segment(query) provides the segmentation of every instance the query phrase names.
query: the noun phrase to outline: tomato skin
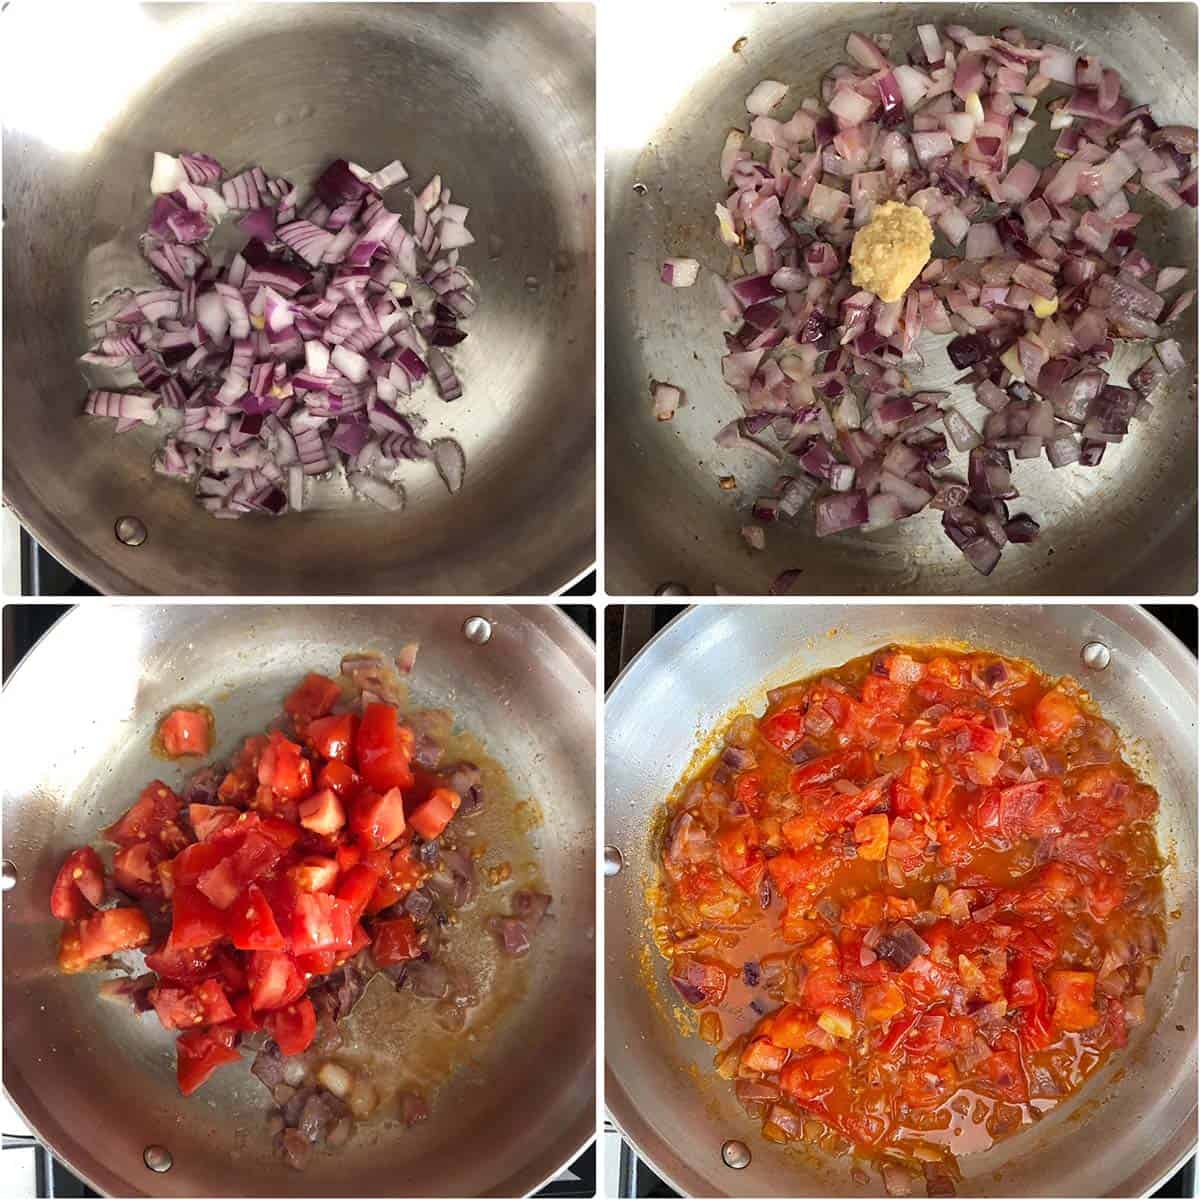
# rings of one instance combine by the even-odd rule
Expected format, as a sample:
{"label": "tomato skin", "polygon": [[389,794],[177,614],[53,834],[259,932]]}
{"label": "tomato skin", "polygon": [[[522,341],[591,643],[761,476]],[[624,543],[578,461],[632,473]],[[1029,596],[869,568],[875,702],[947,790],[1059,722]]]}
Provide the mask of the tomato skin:
{"label": "tomato skin", "polygon": [[82,956],[87,961],[94,961],[124,949],[133,949],[147,944],[150,939],[150,929],[148,919],[140,909],[125,907],[104,910],[82,920],[78,928]]}
{"label": "tomato skin", "polygon": [[277,1044],[282,1056],[293,1056],[306,1050],[313,1040],[316,1030],[316,1017],[314,1007],[310,999],[304,997],[296,1002],[271,1012],[265,1019],[265,1026]]}
{"label": "tomato skin", "polygon": [[426,800],[413,809],[409,821],[415,832],[427,841],[431,841],[442,833],[453,818],[461,804],[461,798],[458,793],[449,788],[440,787],[434,789]]}
{"label": "tomato skin", "polygon": [[309,724],[305,736],[309,744],[323,759],[341,761],[348,764],[354,762],[354,752],[358,723],[358,719],[352,712],[319,718]]}
{"label": "tomato skin", "polygon": [[185,1096],[193,1094],[212,1074],[220,1065],[241,1060],[240,1054],[230,1046],[224,1044],[220,1035],[210,1030],[197,1029],[181,1034],[177,1041],[177,1080],[180,1091]]}
{"label": "tomato skin", "polygon": [[289,1004],[304,994],[305,983],[292,958],[284,952],[259,951],[252,954],[248,975],[252,1008],[256,1010],[273,1010]]}
{"label": "tomato skin", "polygon": [[372,952],[376,965],[383,967],[409,961],[420,956],[422,949],[419,932],[411,916],[407,915],[376,923]]}
{"label": "tomato skin", "polygon": [[235,903],[229,913],[229,935],[235,948],[246,951],[282,950],[285,946],[285,941],[265,894],[257,885],[251,884]]}
{"label": "tomato skin", "polygon": [[76,920],[90,915],[103,899],[105,894],[104,867],[95,850],[90,847],[83,847],[70,852],[59,871],[51,891],[50,907],[52,915],[61,920]]}
{"label": "tomato skin", "polygon": [[304,679],[284,701],[284,710],[291,716],[298,727],[328,714],[341,697],[341,689],[335,681],[317,673],[309,673]]}
{"label": "tomato skin", "polygon": [[187,756],[203,756],[208,754],[211,748],[211,728],[209,720],[205,713],[183,708],[178,708],[171,711],[159,725],[158,734],[167,755],[172,758]]}

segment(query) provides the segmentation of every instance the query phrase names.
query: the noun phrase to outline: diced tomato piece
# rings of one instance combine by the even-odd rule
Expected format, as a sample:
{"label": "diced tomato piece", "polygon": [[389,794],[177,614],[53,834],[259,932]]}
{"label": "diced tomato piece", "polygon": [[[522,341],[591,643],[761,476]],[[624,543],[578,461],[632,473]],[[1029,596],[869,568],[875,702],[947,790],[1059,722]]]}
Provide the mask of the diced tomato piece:
{"label": "diced tomato piece", "polygon": [[372,940],[370,935],[360,922],[355,925],[350,946],[344,951],[336,952],[336,961],[335,965],[353,957],[361,950],[370,945]]}
{"label": "diced tomato piece", "polygon": [[397,710],[389,704],[374,703],[367,705],[360,722],[355,744],[360,772],[367,785],[380,794],[394,788],[406,788],[412,786],[413,778],[410,766],[414,738],[411,729],[399,726]]}
{"label": "diced tomato piece", "polygon": [[402,894],[406,894],[421,885],[431,872],[419,861],[412,846],[407,846],[397,851],[391,856],[389,867],[391,882],[399,888]]}
{"label": "diced tomato piece", "polygon": [[219,1066],[240,1060],[242,1056],[231,1046],[225,1045],[219,1035],[210,1030],[195,1029],[180,1035],[177,1041],[177,1078],[179,1089],[183,1095],[191,1095],[206,1081]]}
{"label": "diced tomato piece", "polygon": [[258,781],[275,795],[287,799],[296,799],[307,794],[312,788],[311,765],[301,752],[301,747],[276,731],[271,734],[270,743],[259,758],[258,769]]}
{"label": "diced tomato piece", "polygon": [[805,1102],[817,1101],[828,1095],[833,1089],[835,1080],[846,1073],[849,1065],[848,1056],[839,1051],[811,1052],[787,1064],[780,1073],[780,1087],[795,1099]]}
{"label": "diced tomato piece", "polygon": [[311,672],[284,701],[284,709],[298,724],[322,717],[329,713],[341,697],[341,689],[335,681],[325,676]]}
{"label": "diced tomato piece", "polygon": [[346,823],[346,811],[341,801],[333,790],[326,787],[301,800],[298,808],[301,825],[312,832],[325,836],[335,835]]}
{"label": "diced tomato piece", "polygon": [[66,974],[76,973],[86,969],[90,964],[89,960],[83,955],[79,920],[64,923],[60,936],[57,959],[59,969]]}
{"label": "diced tomato piece", "polygon": [[229,915],[229,935],[236,949],[250,951],[282,950],[286,944],[266,896],[258,885],[251,884],[233,905]]}
{"label": "diced tomato piece", "polygon": [[194,886],[204,874],[222,860],[229,852],[229,846],[212,840],[193,844],[177,855],[173,862],[172,873],[176,887],[185,886]]}
{"label": "diced tomato piece", "polygon": [[1041,737],[1051,742],[1057,742],[1069,733],[1081,719],[1081,712],[1076,703],[1059,689],[1052,689],[1044,694],[1034,708],[1032,715],[1033,724]]}
{"label": "diced tomato piece", "polygon": [[271,840],[285,854],[292,849],[304,835],[303,830],[291,822],[276,816],[268,815],[259,815],[258,824],[263,835]]}
{"label": "diced tomato piece", "polygon": [[760,1028],[775,1046],[792,1051],[805,1051],[812,1046],[810,1036],[816,1028],[816,1022],[796,1005],[788,1004],[760,1023]]}
{"label": "diced tomato piece", "polygon": [[191,990],[172,986],[160,986],[150,989],[147,995],[163,1027],[169,1030],[191,1029],[204,1024],[204,1005],[199,996]]}
{"label": "diced tomato piece", "polygon": [[316,1016],[313,1004],[307,996],[295,1002],[270,1013],[265,1020],[265,1024],[283,1056],[293,1056],[306,1050],[313,1040],[316,1030]]}
{"label": "diced tomato piece", "polygon": [[786,754],[804,735],[804,719],[798,710],[786,710],[771,715],[760,722],[759,731],[763,738],[779,751]]}
{"label": "diced tomato piece", "polygon": [[765,865],[759,852],[757,830],[752,820],[743,819],[722,827],[716,837],[719,859],[722,869],[748,894],[754,894],[765,871]]}
{"label": "diced tomato piece", "polygon": [[308,743],[323,759],[353,762],[358,719],[352,712],[337,715],[318,718],[309,724],[305,736]]}
{"label": "diced tomato piece", "polygon": [[912,1031],[917,1021],[919,1014],[914,1013],[903,1016],[899,1016],[893,1020],[879,1046],[880,1053],[888,1055],[903,1043]]}
{"label": "diced tomato piece", "polygon": [[199,948],[177,949],[165,945],[159,949],[146,955],[145,962],[147,969],[153,971],[162,979],[178,983],[193,985],[217,973],[218,968],[214,963],[214,955],[212,946]]}
{"label": "diced tomato piece", "polygon": [[304,892],[330,892],[334,890],[339,876],[339,868],[335,859],[314,855],[304,857],[288,871],[298,890]]}
{"label": "diced tomato piece", "polygon": [[164,752],[171,758],[191,755],[202,756],[210,753],[212,733],[210,719],[205,712],[182,708],[178,708],[171,711],[159,725],[158,732]]}
{"label": "diced tomato piece", "polygon": [[240,810],[232,806],[222,805],[190,804],[188,808],[188,817],[198,840],[203,841],[234,823],[241,814]]}
{"label": "diced tomato piece", "polygon": [[95,850],[90,847],[83,847],[70,852],[59,871],[51,890],[50,907],[52,915],[61,920],[75,920],[89,915],[102,901],[105,893],[104,870],[103,865]]}
{"label": "diced tomato piece", "polygon": [[1029,1098],[1028,1083],[1014,1035],[1008,1034],[1000,1038],[1004,1046],[985,1059],[981,1065],[984,1076],[990,1085],[990,1089],[1000,1098],[1014,1103],[1027,1103]]}
{"label": "diced tomato piece", "polygon": [[423,951],[419,932],[412,917],[406,915],[394,919],[378,922],[375,927],[372,954],[378,966],[383,967],[397,964],[417,958]]}
{"label": "diced tomato piece", "polygon": [[894,983],[886,982],[866,989],[863,997],[865,1014],[869,1020],[881,1024],[890,1020],[900,1014],[905,1009],[905,1000],[902,992]]}
{"label": "diced tomato piece", "polygon": [[381,877],[379,872],[369,865],[360,863],[349,868],[339,879],[336,890],[336,896],[350,907],[357,922],[365,913]]}
{"label": "diced tomato piece", "polygon": [[148,842],[141,842],[119,848],[114,855],[113,873],[115,884],[122,890],[134,896],[149,896],[157,894],[163,889],[158,867],[164,853],[160,847]]}
{"label": "diced tomato piece", "polygon": [[238,846],[230,852],[225,844],[226,857],[202,874],[196,886],[218,909],[228,909],[249,883],[269,872],[280,858],[280,849],[274,841],[253,828],[242,835]]}
{"label": "diced tomato piece", "polygon": [[844,924],[866,930],[882,921],[884,897],[881,892],[870,892],[853,900],[843,909],[842,920]]}
{"label": "diced tomato piece", "polygon": [[353,796],[361,787],[361,779],[346,763],[336,760],[331,760],[322,767],[317,782],[319,787],[329,789],[344,801]]}
{"label": "diced tomato piece", "polygon": [[247,992],[242,992],[232,996],[231,1003],[234,1015],[230,1022],[236,1029],[242,1032],[254,1032],[262,1027],[262,1022],[254,1013],[251,995]]}
{"label": "diced tomato piece", "polygon": [[149,921],[139,908],[123,907],[104,910],[80,921],[78,931],[82,958],[87,961],[94,961],[108,956],[120,950],[138,948],[148,943],[150,939]]}
{"label": "diced tomato piece", "polygon": [[406,896],[406,891],[389,879],[381,879],[365,911],[365,915],[373,915],[387,909]]}
{"label": "diced tomato piece", "polygon": [[168,945],[171,950],[185,950],[201,947],[216,941],[225,935],[227,924],[227,915],[195,887],[177,884],[172,899],[172,929]]}
{"label": "diced tomato piece", "polygon": [[124,815],[104,832],[105,839],[121,846],[147,840],[159,843],[168,853],[175,854],[188,844],[188,839],[176,822],[181,803],[178,796],[165,784],[155,779],[143,790],[138,799]]}
{"label": "diced tomato piece", "polygon": [[819,881],[837,870],[838,861],[818,846],[798,853],[784,852],[767,860],[768,871],[777,889],[785,895],[795,888]]}
{"label": "diced tomato piece", "polygon": [[302,893],[296,897],[292,929],[292,945],[295,953],[300,954],[314,951],[343,949],[351,945],[355,917],[349,905],[326,893]]}
{"label": "diced tomato piece", "polygon": [[256,1010],[273,1010],[284,1006],[294,1001],[305,993],[305,983],[292,958],[287,953],[271,951],[258,951],[252,955],[248,975],[252,1007]]}
{"label": "diced tomato piece", "polygon": [[763,783],[760,775],[754,772],[747,772],[738,776],[734,786],[734,795],[737,802],[753,812],[757,811],[763,795]]}
{"label": "diced tomato piece", "polygon": [[803,996],[805,1006],[816,1012],[833,1007],[843,1007],[849,1004],[850,1000],[849,986],[841,976],[837,966],[820,968],[810,971],[805,981]]}
{"label": "diced tomato piece", "polygon": [[297,954],[295,958],[296,967],[304,978],[309,978],[322,976],[331,972],[337,964],[340,952],[331,949]]}
{"label": "diced tomato piece", "polygon": [[768,1073],[779,1071],[787,1061],[788,1051],[765,1038],[754,1038],[745,1046],[740,1059],[742,1066],[750,1070]]}
{"label": "diced tomato piece", "polygon": [[794,850],[804,850],[823,841],[826,833],[817,817],[807,813],[802,813],[788,818],[781,824],[781,831],[789,846]]}
{"label": "diced tomato piece", "polygon": [[887,855],[889,832],[888,815],[881,813],[864,816],[855,822],[853,830],[854,840],[857,846],[859,858],[868,861],[882,861]]}
{"label": "diced tomato piece", "polygon": [[872,674],[865,679],[862,686],[862,702],[871,708],[884,712],[893,713],[899,712],[908,695],[908,688],[884,677]]}
{"label": "diced tomato piece", "polygon": [[1053,1013],[1053,1023],[1055,1027],[1067,1031],[1076,1032],[1091,1028],[1099,1023],[1100,1017],[1094,1006],[1096,975],[1088,971],[1052,970],[1047,975],[1048,989],[1054,1000]]}
{"label": "diced tomato piece", "polygon": [[[391,844],[403,834],[406,826],[403,797],[399,787],[393,787],[382,795],[370,791],[360,794],[352,804],[350,826],[357,836],[373,849],[380,849]],[[417,815],[415,809],[413,816],[414,821]]]}

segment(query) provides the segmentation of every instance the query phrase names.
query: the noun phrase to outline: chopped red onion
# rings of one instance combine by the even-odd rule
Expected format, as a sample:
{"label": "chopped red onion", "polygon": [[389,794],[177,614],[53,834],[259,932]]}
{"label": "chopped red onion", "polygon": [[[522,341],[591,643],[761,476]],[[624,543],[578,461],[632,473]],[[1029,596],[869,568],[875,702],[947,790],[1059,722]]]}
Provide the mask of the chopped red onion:
{"label": "chopped red onion", "polygon": [[661,272],[662,282],[678,288],[689,287],[695,283],[699,272],[699,264],[695,259],[685,258],[671,258],[664,261]]}
{"label": "chopped red onion", "polygon": [[[417,435],[424,419],[398,414],[388,406],[431,374],[444,400],[462,395],[461,383],[440,347],[457,344],[466,334],[457,323],[475,309],[474,283],[458,263],[458,249],[474,242],[464,225],[468,214],[437,176],[419,196],[412,234],[383,205],[379,192],[408,178],[398,160],[375,172],[338,159],[318,179],[315,198],[297,212],[295,187],[255,166],[219,185],[223,171],[217,161],[203,154],[156,155],[150,184],[156,197],[142,251],[169,287],[122,295],[107,317],[92,322],[98,340],[80,366],[140,390],[89,392],[85,412],[114,418],[118,433],[140,424],[158,424],[159,412],[181,411],[153,465],[161,475],[195,481],[197,499],[216,517],[235,517],[250,512],[278,514],[303,507],[303,477],[327,473],[345,456],[352,490],[394,510],[404,507],[404,490],[388,476],[400,459],[431,459],[451,492],[460,489],[466,469],[461,447],[450,438],[428,443]],[[252,239],[222,268],[202,243],[229,208],[244,214],[238,223]]]}

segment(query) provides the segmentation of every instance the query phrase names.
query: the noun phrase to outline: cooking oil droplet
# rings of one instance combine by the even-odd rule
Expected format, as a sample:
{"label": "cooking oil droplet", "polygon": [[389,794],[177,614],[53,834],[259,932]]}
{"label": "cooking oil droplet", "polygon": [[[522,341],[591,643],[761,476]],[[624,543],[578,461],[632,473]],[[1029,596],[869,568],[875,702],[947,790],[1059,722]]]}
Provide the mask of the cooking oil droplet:
{"label": "cooking oil droplet", "polygon": [[528,275],[523,282],[526,290],[531,293],[538,291],[540,287],[540,283],[536,276],[532,275]]}

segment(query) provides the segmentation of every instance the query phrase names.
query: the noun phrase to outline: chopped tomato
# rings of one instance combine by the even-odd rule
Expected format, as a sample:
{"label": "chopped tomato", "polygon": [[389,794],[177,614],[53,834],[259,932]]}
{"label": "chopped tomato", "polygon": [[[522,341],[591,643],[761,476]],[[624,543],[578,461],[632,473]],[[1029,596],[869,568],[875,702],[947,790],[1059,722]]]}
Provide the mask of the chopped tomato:
{"label": "chopped tomato", "polygon": [[302,1054],[308,1049],[317,1033],[317,1014],[310,999],[306,995],[293,1004],[277,1009],[268,1015],[265,1022],[266,1028],[274,1039],[280,1053],[286,1058],[294,1054]]}
{"label": "chopped tomato", "polygon": [[394,788],[406,788],[412,786],[413,778],[410,763],[414,739],[411,729],[399,726],[397,710],[391,704],[373,703],[367,706],[362,716],[355,742],[360,772],[367,785],[377,792],[384,793]]}
{"label": "chopped tomato", "polygon": [[148,997],[163,1027],[169,1030],[191,1029],[204,1023],[204,1011],[202,1001],[193,991],[184,988],[159,986],[149,990]]}
{"label": "chopped tomato", "polygon": [[352,712],[338,715],[323,717],[313,721],[307,726],[306,741],[323,759],[349,762],[353,759],[358,720]]}
{"label": "chopped tomato", "polygon": [[292,959],[287,953],[270,951],[259,951],[252,954],[248,975],[252,1007],[256,1010],[274,1010],[292,1002],[305,993],[305,983]]}
{"label": "chopped tomato", "polygon": [[904,1010],[905,1004],[903,993],[894,983],[888,982],[868,988],[863,997],[865,1014],[869,1020],[881,1024],[890,1020]]}
{"label": "chopped tomato", "polygon": [[182,708],[178,708],[171,711],[161,723],[158,730],[163,749],[168,756],[173,758],[192,755],[197,756],[207,755],[211,748],[211,721],[205,712]]}
{"label": "chopped tomato", "polygon": [[797,1006],[789,1003],[761,1023],[762,1030],[775,1046],[794,1051],[804,1051],[812,1046],[811,1036],[816,1027],[816,1022]]}
{"label": "chopped tomato", "polygon": [[113,871],[114,881],[121,890],[134,896],[149,896],[161,892],[162,884],[158,867],[164,851],[148,841],[119,848],[114,854]]}
{"label": "chopped tomato", "polygon": [[380,872],[366,864],[359,863],[349,868],[338,880],[336,891],[337,898],[347,904],[354,915],[356,922],[363,916],[380,880]]}
{"label": "chopped tomato", "polygon": [[1053,1000],[1053,1023],[1056,1028],[1074,1032],[1091,1028],[1100,1022],[1100,1016],[1094,1006],[1096,975],[1091,971],[1053,970],[1048,973],[1047,980],[1048,988]]}
{"label": "chopped tomato", "polygon": [[983,1061],[982,1070],[992,1092],[1001,1099],[1016,1103],[1027,1103],[1029,1099],[1028,1083],[1019,1051],[1013,1044],[1016,1040],[1010,1035],[1002,1035],[1001,1040],[1006,1046],[996,1051]]}
{"label": "chopped tomato", "polygon": [[139,948],[150,941],[150,925],[145,915],[139,908],[123,907],[104,910],[81,920],[78,929],[81,957],[89,962],[106,957],[121,950]]}
{"label": "chopped tomato", "polygon": [[760,723],[759,730],[763,738],[779,751],[786,754],[804,735],[804,718],[797,710],[786,710],[772,715]]}
{"label": "chopped tomato", "polygon": [[104,870],[103,865],[95,850],[89,846],[71,851],[59,871],[51,891],[50,907],[52,915],[61,920],[75,920],[89,915],[102,901],[105,893]]}
{"label": "chopped tomato", "polygon": [[406,827],[403,796],[399,788],[392,788],[382,796],[370,791],[360,794],[352,804],[350,819],[350,829],[372,849],[380,849],[391,844],[403,834]]}
{"label": "chopped tomato", "polygon": [[327,787],[300,801],[298,810],[301,825],[312,832],[325,836],[335,835],[346,823],[346,813],[341,801],[333,790]]}
{"label": "chopped tomato", "polygon": [[141,841],[152,841],[160,844],[170,853],[178,853],[189,841],[176,822],[181,803],[178,796],[165,784],[155,779],[143,791],[132,807],[104,833],[106,839],[118,845],[126,845]]}
{"label": "chopped tomato", "polygon": [[311,767],[307,759],[303,757],[300,746],[290,741],[277,731],[271,734],[269,746],[263,751],[258,763],[258,781],[275,795],[287,799],[295,799],[305,795],[311,790]]}
{"label": "chopped tomato", "polygon": [[1032,716],[1033,723],[1039,735],[1048,741],[1055,742],[1059,741],[1074,728],[1081,718],[1081,713],[1076,703],[1059,689],[1052,689],[1044,694],[1035,707]]}
{"label": "chopped tomato", "polygon": [[803,998],[805,1006],[815,1012],[828,1008],[845,1006],[851,1001],[849,986],[841,976],[837,967],[823,967],[809,972],[804,985]]}
{"label": "chopped tomato", "polygon": [[191,985],[213,976],[219,969],[214,962],[214,952],[211,946],[199,948],[177,949],[165,945],[155,951],[145,955],[146,968],[156,973],[162,979]]}
{"label": "chopped tomato", "polygon": [[296,897],[292,928],[292,945],[295,953],[300,954],[314,951],[343,949],[351,945],[355,917],[349,905],[326,893],[302,893]]}
{"label": "chopped tomato", "polygon": [[309,673],[284,702],[284,710],[292,717],[298,726],[324,716],[329,713],[341,697],[341,689],[334,680],[316,673]]}
{"label": "chopped tomato", "polygon": [[233,996],[230,1002],[234,1014],[230,1022],[233,1028],[241,1032],[255,1032],[262,1027],[262,1022],[254,1013],[251,995],[247,992],[242,992]]}
{"label": "chopped tomato", "polygon": [[361,783],[359,776],[344,762],[332,760],[323,765],[317,781],[320,788],[327,788],[344,801],[351,797],[359,790]]}
{"label": "chopped tomato", "polygon": [[178,951],[202,947],[216,941],[225,935],[227,926],[227,916],[194,886],[177,884],[172,899],[172,929],[168,945],[170,949]]}
{"label": "chopped tomato", "polygon": [[285,941],[266,896],[258,885],[251,884],[234,904],[229,913],[229,935],[235,949],[251,951],[283,950]]}
{"label": "chopped tomato", "polygon": [[887,814],[870,814],[857,820],[854,825],[853,834],[859,857],[867,861],[883,861],[887,855],[889,832],[889,824]]}
{"label": "chopped tomato", "polygon": [[188,817],[198,840],[203,841],[234,823],[240,815],[240,809],[227,805],[190,804],[188,808]]}
{"label": "chopped tomato", "polygon": [[211,1030],[195,1029],[180,1035],[177,1041],[177,1081],[181,1093],[186,1096],[195,1092],[212,1074],[221,1065],[241,1060],[241,1055],[231,1046],[224,1044],[219,1035]]}
{"label": "chopped tomato", "polygon": [[60,936],[57,958],[58,968],[65,973],[75,973],[85,970],[90,964],[90,960],[83,955],[79,921],[72,921],[64,924]]}
{"label": "chopped tomato", "polygon": [[376,923],[372,952],[376,964],[381,967],[395,965],[418,957],[423,949],[415,922],[409,915]]}
{"label": "chopped tomato", "polygon": [[336,859],[314,855],[309,855],[300,860],[297,864],[289,869],[288,874],[295,884],[298,891],[307,892],[332,892],[335,888],[340,873]]}

